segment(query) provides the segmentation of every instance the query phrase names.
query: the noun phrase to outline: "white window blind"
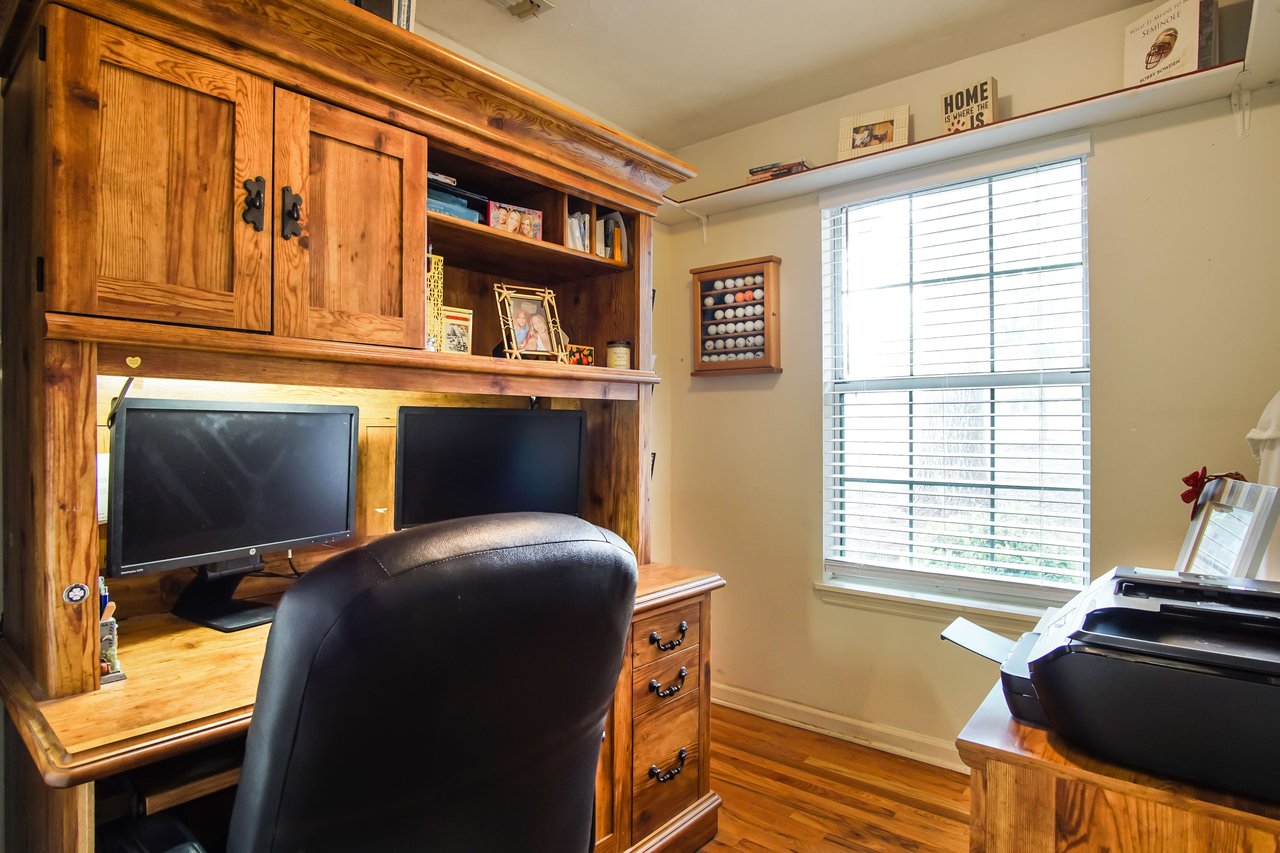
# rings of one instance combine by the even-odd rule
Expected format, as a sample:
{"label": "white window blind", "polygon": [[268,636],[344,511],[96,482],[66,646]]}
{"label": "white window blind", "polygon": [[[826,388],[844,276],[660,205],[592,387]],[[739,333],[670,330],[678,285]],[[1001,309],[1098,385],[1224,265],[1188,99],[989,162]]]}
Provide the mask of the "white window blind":
{"label": "white window blind", "polygon": [[824,210],[824,392],[825,554],[828,576],[897,576],[904,581],[990,589],[994,579],[1059,593],[1086,584],[1089,571],[1089,365],[1085,160],[1075,158]]}

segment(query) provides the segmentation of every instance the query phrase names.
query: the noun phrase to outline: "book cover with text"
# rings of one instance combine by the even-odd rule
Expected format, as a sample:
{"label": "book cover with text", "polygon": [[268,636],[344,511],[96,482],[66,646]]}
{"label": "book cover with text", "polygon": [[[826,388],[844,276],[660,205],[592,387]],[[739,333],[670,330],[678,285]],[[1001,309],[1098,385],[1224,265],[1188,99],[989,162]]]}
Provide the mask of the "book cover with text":
{"label": "book cover with text", "polygon": [[1127,88],[1194,71],[1217,64],[1217,0],[1172,0],[1127,26],[1125,32],[1124,75],[1123,86]]}

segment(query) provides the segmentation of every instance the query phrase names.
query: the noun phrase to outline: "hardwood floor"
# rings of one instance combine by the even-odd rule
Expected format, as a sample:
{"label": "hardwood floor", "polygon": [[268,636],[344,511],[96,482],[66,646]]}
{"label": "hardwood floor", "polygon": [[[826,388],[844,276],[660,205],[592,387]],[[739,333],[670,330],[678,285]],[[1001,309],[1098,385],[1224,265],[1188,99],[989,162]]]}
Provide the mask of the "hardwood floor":
{"label": "hardwood floor", "polygon": [[713,706],[711,734],[712,788],[723,797],[717,837],[701,853],[736,851],[962,851],[968,850],[969,778],[961,774],[719,706]]}

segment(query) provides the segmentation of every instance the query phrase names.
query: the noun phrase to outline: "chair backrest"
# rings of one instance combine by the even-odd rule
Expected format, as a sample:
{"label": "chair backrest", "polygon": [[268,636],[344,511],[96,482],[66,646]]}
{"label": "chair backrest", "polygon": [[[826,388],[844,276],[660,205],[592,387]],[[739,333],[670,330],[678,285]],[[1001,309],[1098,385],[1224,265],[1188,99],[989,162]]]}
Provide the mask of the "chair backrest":
{"label": "chair backrest", "polygon": [[228,851],[358,850],[489,851],[589,851],[595,776],[605,720],[620,670],[635,596],[637,572],[634,554],[618,536],[580,519],[554,514],[518,513],[446,521],[392,534],[332,558],[299,580],[282,599],[269,637],[228,844]]}

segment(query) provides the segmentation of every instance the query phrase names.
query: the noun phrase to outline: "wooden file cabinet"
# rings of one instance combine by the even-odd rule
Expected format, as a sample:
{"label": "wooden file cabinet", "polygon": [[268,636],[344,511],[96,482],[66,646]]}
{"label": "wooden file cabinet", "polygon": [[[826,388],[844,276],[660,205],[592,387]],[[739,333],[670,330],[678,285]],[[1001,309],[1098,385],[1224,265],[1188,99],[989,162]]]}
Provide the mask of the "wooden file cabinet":
{"label": "wooden file cabinet", "polygon": [[[710,628],[710,593],[703,592],[637,615],[632,632],[631,707],[632,711],[631,810],[631,836],[634,841],[665,834],[662,830],[699,821],[702,808],[714,808],[719,798],[709,792]],[[688,840],[696,845],[681,849],[694,850],[715,835],[715,820],[713,811],[708,830],[688,832]]]}

